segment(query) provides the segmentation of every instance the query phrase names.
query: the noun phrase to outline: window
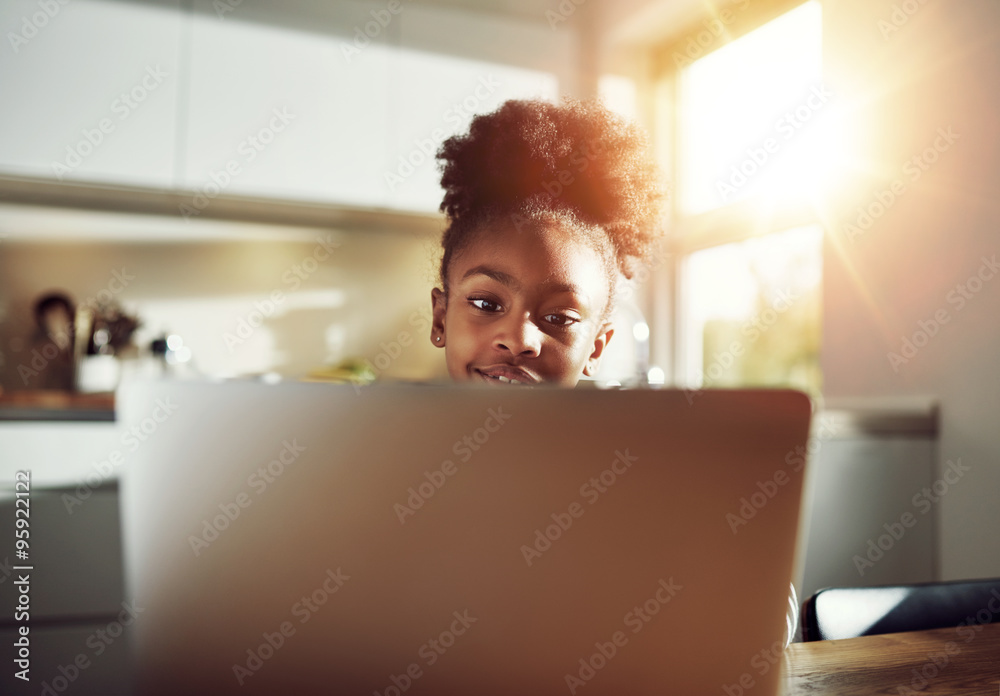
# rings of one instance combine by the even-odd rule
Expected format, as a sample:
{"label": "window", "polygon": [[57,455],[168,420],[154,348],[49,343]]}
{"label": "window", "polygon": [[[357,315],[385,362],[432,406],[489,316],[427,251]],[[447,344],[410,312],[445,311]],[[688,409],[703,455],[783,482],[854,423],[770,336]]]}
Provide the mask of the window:
{"label": "window", "polygon": [[693,252],[684,259],[681,275],[689,297],[683,318],[687,323],[680,332],[687,342],[683,352],[694,357],[689,363],[692,371],[680,376],[685,384],[696,387],[724,387],[782,384],[804,389],[818,389],[820,384],[819,363],[819,333],[822,230],[817,224]]}
{"label": "window", "polygon": [[737,3],[667,50],[659,87],[657,127],[670,145],[660,148],[678,184],[671,224],[674,254],[673,382],[685,387],[792,386],[818,394],[821,387],[819,359],[823,235],[818,203],[831,180],[832,163],[839,146],[833,125],[833,96],[822,81],[820,3],[810,0],[725,44],[723,30],[741,26]]}

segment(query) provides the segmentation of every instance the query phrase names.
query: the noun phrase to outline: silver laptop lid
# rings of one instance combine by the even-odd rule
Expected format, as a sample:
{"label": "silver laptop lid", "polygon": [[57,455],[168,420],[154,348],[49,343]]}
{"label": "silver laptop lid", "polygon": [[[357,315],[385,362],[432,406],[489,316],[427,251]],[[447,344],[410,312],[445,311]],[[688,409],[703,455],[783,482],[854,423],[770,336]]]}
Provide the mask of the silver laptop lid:
{"label": "silver laptop lid", "polygon": [[[138,383],[124,386],[119,398],[125,426],[144,434],[122,477],[127,592],[143,610],[134,628],[140,694],[174,694],[193,687],[204,693],[439,694],[715,694],[750,677],[756,694],[777,693],[779,668],[762,673],[750,661],[783,641],[803,476],[793,452],[806,444],[811,406],[803,394],[790,391],[615,391],[389,385],[364,388],[297,383],[249,384]],[[155,403],[170,414],[158,423],[146,422]]]}

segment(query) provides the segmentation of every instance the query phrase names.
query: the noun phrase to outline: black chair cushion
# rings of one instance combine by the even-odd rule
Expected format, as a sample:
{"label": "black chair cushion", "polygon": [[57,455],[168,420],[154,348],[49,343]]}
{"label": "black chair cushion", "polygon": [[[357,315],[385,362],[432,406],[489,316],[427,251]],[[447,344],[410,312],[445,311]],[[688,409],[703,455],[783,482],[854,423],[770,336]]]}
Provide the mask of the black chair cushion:
{"label": "black chair cushion", "polygon": [[818,591],[804,603],[802,617],[803,641],[849,638],[869,635],[984,624],[1000,620],[1000,579],[982,580],[855,588],[830,588]]}

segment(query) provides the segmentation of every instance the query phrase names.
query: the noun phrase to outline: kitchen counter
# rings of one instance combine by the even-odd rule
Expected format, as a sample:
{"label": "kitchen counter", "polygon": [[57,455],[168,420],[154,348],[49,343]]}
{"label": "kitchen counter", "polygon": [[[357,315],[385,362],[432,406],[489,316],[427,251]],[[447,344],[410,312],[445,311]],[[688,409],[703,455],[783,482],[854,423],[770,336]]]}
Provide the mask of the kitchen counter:
{"label": "kitchen counter", "polygon": [[108,392],[87,394],[52,390],[32,390],[0,394],[0,421],[57,421],[114,422],[115,416],[114,392]]}

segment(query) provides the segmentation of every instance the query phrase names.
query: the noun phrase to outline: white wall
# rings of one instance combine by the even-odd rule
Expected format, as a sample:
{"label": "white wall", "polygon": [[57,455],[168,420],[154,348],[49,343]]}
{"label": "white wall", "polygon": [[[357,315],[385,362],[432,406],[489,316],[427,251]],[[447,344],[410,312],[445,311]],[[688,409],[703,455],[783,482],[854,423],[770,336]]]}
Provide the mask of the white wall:
{"label": "white wall", "polygon": [[[993,0],[966,0],[948,3],[889,0],[824,0],[825,65],[829,86],[854,114],[857,164],[831,206],[832,218],[825,248],[822,363],[826,396],[930,395],[940,397],[941,411],[938,475],[944,475],[949,460],[959,460],[971,469],[955,482],[938,502],[941,579],[1000,576],[1000,507],[996,502],[1000,481],[1000,271],[962,304],[954,291],[980,271],[984,259],[1000,254],[1000,141],[997,112],[1000,107],[1000,4]],[[868,207],[896,179],[906,188],[868,228],[848,231],[844,225],[858,223],[858,206]],[[934,145],[940,128],[951,129],[959,138],[916,180],[906,163]],[[889,353],[902,354],[904,337],[923,345],[903,363],[890,364]],[[916,11],[895,16],[899,27],[891,24],[895,6]],[[931,333],[924,346],[921,321]],[[948,320],[935,330],[928,322]]]}

